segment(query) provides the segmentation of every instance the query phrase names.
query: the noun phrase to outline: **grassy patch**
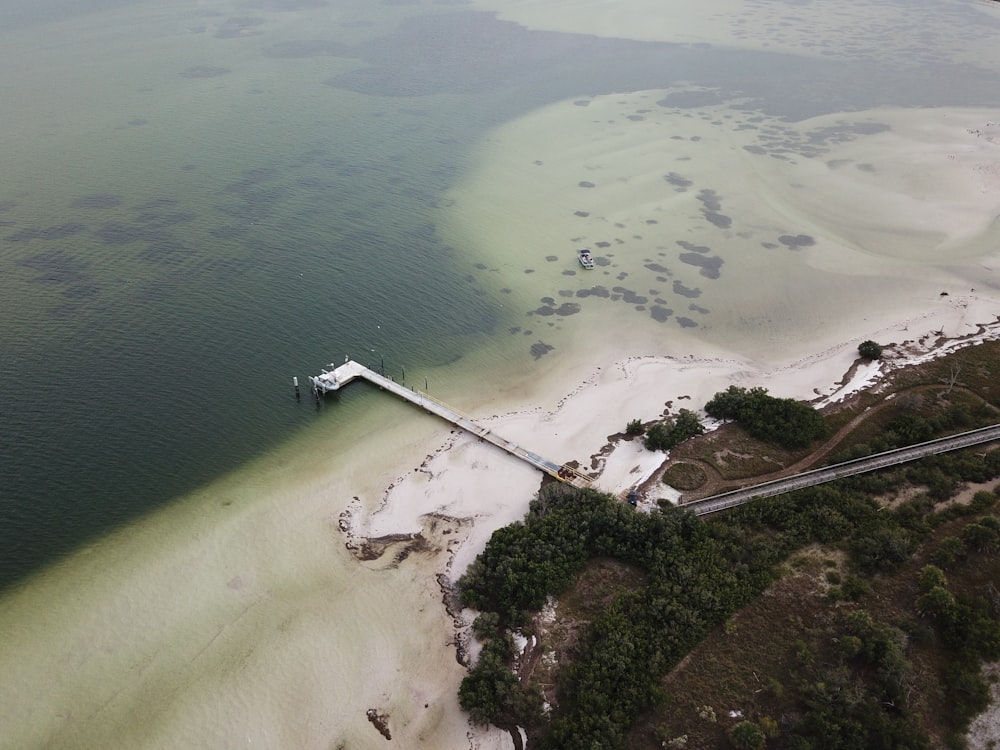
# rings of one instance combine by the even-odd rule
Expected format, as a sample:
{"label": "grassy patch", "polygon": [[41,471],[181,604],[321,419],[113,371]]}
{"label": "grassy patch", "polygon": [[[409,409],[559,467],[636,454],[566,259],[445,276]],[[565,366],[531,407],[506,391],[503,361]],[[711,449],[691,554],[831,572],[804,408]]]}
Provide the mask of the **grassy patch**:
{"label": "grassy patch", "polygon": [[[903,652],[909,666],[904,687],[905,711],[935,746],[955,746],[955,713],[947,683],[953,652],[944,646],[927,617],[916,611],[920,570],[930,562],[942,539],[962,536],[962,530],[979,516],[952,519],[938,526],[913,557],[891,574],[866,578],[869,590],[856,601],[835,600],[828,596],[830,572],[835,580],[844,575],[844,557],[840,550],[813,545],[793,555],[783,567],[785,573],[766,592],[709,634],[662,682],[667,699],[636,724],[623,746],[629,750],[658,750],[667,742],[686,735],[688,748],[731,748],[726,732],[743,718],[766,724],[773,719],[779,727],[779,735],[768,742],[767,747],[786,747],[783,731],[790,719],[803,716],[802,688],[817,679],[823,666],[836,660],[844,637],[833,624],[851,611],[866,611],[874,620],[903,634]],[[966,557],[949,571],[949,589],[958,597],[993,597],[1000,577],[1000,554]]]}
{"label": "grassy patch", "polygon": [[664,473],[662,481],[680,491],[693,491],[698,489],[706,483],[708,478],[706,472],[697,464],[690,462],[679,461],[671,464]]}

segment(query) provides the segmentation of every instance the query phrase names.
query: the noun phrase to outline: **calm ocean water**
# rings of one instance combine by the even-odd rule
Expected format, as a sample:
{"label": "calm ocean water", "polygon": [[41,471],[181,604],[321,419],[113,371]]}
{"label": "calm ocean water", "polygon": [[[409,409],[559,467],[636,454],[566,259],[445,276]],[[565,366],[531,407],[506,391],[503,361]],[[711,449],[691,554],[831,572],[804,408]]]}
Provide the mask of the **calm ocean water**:
{"label": "calm ocean water", "polygon": [[[259,0],[161,4],[131,0],[52,2],[0,0],[0,57],[5,73],[0,135],[4,175],[0,190],[0,585],[6,587],[92,537],[159,506],[284,441],[317,417],[309,398],[293,401],[290,381],[345,353],[392,370],[448,363],[519,322],[523,312],[500,307],[501,295],[440,240],[431,216],[441,194],[462,171],[469,150],[489,129],[542,105],[571,97],[669,86],[678,80],[741,95],[769,114],[791,119],[878,106],[1000,106],[997,72],[950,60],[912,28],[887,66],[876,41],[859,41],[858,54],[810,61],[781,55],[533,32],[484,14],[435,3],[372,3],[365,0]],[[948,38],[995,39],[998,23],[971,2],[940,11]],[[361,389],[341,395],[344,408],[371,395]],[[900,14],[933,7],[910,2]]]}

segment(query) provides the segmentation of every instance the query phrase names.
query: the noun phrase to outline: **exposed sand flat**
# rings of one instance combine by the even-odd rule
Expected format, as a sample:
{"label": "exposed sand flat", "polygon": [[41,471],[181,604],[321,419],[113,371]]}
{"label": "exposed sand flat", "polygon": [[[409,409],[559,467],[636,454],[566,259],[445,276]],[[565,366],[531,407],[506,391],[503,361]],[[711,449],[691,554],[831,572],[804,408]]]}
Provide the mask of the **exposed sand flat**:
{"label": "exposed sand flat", "polygon": [[[465,722],[454,695],[463,672],[449,643],[451,629],[429,561],[435,544],[397,569],[389,558],[365,566],[346,550],[338,518],[355,494],[375,502],[402,462],[416,464],[431,432],[440,435],[441,425],[404,410],[409,418],[391,430],[375,416],[376,436],[355,428],[342,440],[328,434],[332,419],[306,439],[84,549],[3,599],[0,616],[4,640],[0,747],[329,747],[376,748],[386,742],[365,716],[369,708],[389,714],[389,728],[406,747],[467,747]],[[489,738],[497,733],[482,733],[481,748],[494,747]]]}
{"label": "exposed sand flat", "polygon": [[808,218],[829,238],[864,253],[939,264],[995,254],[1000,245],[1000,113],[993,111],[939,110],[861,112],[861,117],[840,115],[800,122],[797,129],[805,134],[841,130],[846,126],[862,132],[867,128],[885,128],[878,133],[852,135],[848,144],[830,149],[829,158],[797,164],[793,167],[754,170],[768,191],[768,198],[782,214]]}
{"label": "exposed sand flat", "polygon": [[[934,304],[941,292],[958,293],[993,283],[1000,245],[1000,112],[963,110],[882,110],[829,116],[791,123],[721,106],[692,111],[671,105],[673,90],[594,97],[555,104],[498,129],[477,153],[478,168],[451,193],[444,220],[454,242],[504,271],[528,270],[512,292],[526,309],[540,308],[559,329],[593,332],[598,324],[680,353],[693,340],[706,341],[757,359],[783,356],[805,340],[832,346],[847,331],[871,327],[875,321],[916,314]],[[600,267],[586,274],[574,269],[575,247],[590,246]],[[581,306],[566,316],[558,308],[566,303]]]}

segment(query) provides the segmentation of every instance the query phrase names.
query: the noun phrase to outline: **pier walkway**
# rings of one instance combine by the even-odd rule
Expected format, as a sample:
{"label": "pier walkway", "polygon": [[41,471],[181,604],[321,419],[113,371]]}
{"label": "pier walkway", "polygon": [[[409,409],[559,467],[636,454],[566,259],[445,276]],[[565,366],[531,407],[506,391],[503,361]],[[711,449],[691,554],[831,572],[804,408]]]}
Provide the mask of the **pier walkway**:
{"label": "pier walkway", "polygon": [[340,366],[328,365],[319,376],[309,376],[314,390],[317,394],[337,391],[355,379],[361,378],[410,402],[522,460],[564,483],[579,487],[590,487],[590,478],[571,467],[557,464],[502,437],[425,393],[412,389],[378,373],[352,360],[347,360]]}

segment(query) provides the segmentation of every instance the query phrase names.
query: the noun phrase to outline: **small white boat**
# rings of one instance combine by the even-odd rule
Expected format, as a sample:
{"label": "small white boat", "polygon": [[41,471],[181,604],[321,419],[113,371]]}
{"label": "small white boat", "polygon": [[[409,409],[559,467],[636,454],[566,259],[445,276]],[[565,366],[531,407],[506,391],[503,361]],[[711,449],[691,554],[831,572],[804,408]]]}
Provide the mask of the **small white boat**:
{"label": "small white boat", "polygon": [[594,268],[595,264],[588,248],[578,249],[578,258],[582,267],[589,270]]}

